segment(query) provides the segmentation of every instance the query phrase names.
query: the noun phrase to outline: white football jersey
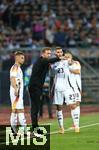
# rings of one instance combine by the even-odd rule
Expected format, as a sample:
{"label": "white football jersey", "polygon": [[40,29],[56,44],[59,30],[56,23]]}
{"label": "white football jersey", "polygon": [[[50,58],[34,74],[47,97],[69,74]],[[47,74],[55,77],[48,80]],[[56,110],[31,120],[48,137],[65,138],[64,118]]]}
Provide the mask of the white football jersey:
{"label": "white football jersey", "polygon": [[[78,88],[81,92],[81,73],[79,74],[70,73],[70,80],[72,87],[77,89]],[[73,61],[75,62],[71,65],[69,65],[69,69],[72,70],[76,70],[77,69],[81,70],[81,66],[79,62],[77,61]]]}
{"label": "white football jersey", "polygon": [[[15,64],[11,67],[10,72],[10,78],[13,77],[15,77],[17,86],[19,89],[20,87],[19,92],[19,94],[22,98],[23,96],[23,73],[20,67],[21,66],[19,66],[16,64]],[[14,92],[14,89],[10,83],[10,94]]]}
{"label": "white football jersey", "polygon": [[65,69],[67,64],[64,60],[60,60],[62,61],[56,62],[56,63],[52,65],[52,69],[54,69],[55,75],[54,83],[55,85],[55,90],[59,91],[63,91],[66,90],[65,77]]}

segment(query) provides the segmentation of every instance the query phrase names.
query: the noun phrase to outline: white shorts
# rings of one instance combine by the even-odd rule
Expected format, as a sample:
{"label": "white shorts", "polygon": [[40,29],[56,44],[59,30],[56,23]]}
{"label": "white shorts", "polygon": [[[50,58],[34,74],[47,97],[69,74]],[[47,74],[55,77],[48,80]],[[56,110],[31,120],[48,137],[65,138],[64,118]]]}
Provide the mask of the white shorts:
{"label": "white shorts", "polygon": [[81,102],[81,94],[79,90],[75,90],[75,94],[76,100],[77,101]]}
{"label": "white shorts", "polygon": [[76,103],[78,101],[82,102],[81,101],[81,95],[79,91],[77,90],[73,91],[72,88],[71,89],[67,89],[65,93],[65,103],[68,105]]}
{"label": "white shorts", "polygon": [[59,91],[55,90],[54,93],[54,99],[53,104],[59,105],[63,105],[64,99],[64,91]]}
{"label": "white shorts", "polygon": [[19,98],[14,95],[14,91],[10,91],[10,97],[11,101],[12,109],[24,109],[23,100],[23,96],[21,95],[20,94]]}

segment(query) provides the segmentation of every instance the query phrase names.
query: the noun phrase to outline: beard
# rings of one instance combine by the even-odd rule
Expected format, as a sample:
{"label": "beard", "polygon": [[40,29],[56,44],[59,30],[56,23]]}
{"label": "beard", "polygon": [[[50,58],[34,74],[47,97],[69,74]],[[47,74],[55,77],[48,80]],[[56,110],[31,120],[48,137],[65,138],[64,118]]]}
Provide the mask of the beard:
{"label": "beard", "polygon": [[18,64],[23,65],[24,62],[21,62]]}

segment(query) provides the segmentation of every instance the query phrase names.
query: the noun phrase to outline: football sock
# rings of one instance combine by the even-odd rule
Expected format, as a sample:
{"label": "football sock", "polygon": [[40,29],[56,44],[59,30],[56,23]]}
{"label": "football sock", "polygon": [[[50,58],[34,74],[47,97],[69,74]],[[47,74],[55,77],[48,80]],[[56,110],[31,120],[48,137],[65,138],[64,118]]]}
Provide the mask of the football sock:
{"label": "football sock", "polygon": [[57,115],[58,123],[60,128],[63,128],[63,116],[62,109],[61,111],[57,111]]}
{"label": "football sock", "polygon": [[71,110],[71,114],[73,121],[75,127],[79,127],[79,123],[80,115],[80,106],[75,107],[77,108]]}

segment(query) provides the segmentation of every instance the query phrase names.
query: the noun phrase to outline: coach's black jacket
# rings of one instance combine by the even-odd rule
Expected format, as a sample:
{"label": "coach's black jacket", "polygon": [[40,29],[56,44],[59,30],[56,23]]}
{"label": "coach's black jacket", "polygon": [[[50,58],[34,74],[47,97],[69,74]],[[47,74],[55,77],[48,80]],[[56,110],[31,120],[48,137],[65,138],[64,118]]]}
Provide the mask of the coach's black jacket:
{"label": "coach's black jacket", "polygon": [[29,84],[29,91],[31,91],[31,92],[35,90],[37,90],[42,91],[43,85],[45,80],[46,74],[49,68],[49,64],[54,63],[60,60],[58,57],[47,59],[48,58],[43,58],[41,55],[41,58],[40,56],[34,64],[32,70],[32,72]]}

